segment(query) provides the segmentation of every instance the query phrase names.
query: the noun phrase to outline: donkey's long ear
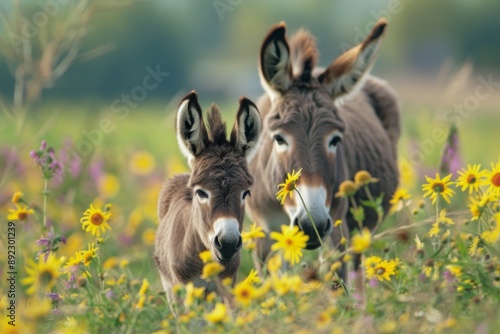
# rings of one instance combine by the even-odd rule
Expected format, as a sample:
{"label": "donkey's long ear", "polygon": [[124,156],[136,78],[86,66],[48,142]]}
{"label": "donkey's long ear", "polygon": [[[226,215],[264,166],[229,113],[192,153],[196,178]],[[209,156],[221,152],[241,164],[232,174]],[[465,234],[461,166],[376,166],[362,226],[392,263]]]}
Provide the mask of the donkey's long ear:
{"label": "donkey's long ear", "polygon": [[262,122],[260,114],[254,103],[245,97],[241,97],[239,109],[237,113],[237,117],[231,133],[231,144],[242,152],[248,161],[252,159],[257,149],[257,145],[262,131]]}
{"label": "donkey's long ear", "polygon": [[318,80],[322,83],[331,94],[334,99],[350,93],[362,80],[363,76],[369,72],[376,58],[378,49],[387,23],[385,19],[380,19],[374,27],[368,37],[360,44],[347,51],[337,58],[323,73],[318,76]]}
{"label": "donkey's long ear", "polygon": [[293,79],[292,68],[290,60],[290,49],[285,36],[286,30],[286,26],[283,21],[272,28],[269,32],[263,43],[261,48],[259,61],[260,63],[259,69],[262,86],[271,97],[273,99],[278,95],[285,92],[291,85]]}
{"label": "donkey's long ear", "polygon": [[198,102],[196,91],[192,91],[181,101],[176,117],[176,130],[178,143],[181,151],[186,157],[190,166],[194,158],[202,152],[208,143],[208,135],[203,121],[201,108]]}

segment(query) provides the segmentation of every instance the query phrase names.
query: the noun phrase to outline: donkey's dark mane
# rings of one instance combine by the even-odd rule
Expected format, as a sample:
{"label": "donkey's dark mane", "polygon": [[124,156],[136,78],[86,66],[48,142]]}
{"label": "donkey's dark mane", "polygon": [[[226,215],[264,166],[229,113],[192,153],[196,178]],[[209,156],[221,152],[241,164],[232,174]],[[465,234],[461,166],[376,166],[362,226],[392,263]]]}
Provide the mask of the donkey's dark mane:
{"label": "donkey's dark mane", "polygon": [[312,72],[316,65],[319,55],[316,45],[315,38],[310,33],[310,32],[304,29],[300,29],[290,40],[291,62],[294,75],[298,75],[299,82],[309,82],[312,75]]}
{"label": "donkey's dark mane", "polygon": [[215,104],[212,104],[211,108],[207,115],[208,129],[208,135],[210,141],[217,145],[221,145],[228,142],[227,140],[226,123],[222,119],[220,112]]}

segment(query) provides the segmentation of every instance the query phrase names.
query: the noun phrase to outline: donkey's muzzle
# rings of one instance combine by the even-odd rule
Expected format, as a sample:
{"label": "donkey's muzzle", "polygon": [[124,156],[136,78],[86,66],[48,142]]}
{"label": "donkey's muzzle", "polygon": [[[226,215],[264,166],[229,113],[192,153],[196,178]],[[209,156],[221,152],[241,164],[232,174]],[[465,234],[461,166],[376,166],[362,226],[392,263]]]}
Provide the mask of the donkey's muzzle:
{"label": "donkey's muzzle", "polygon": [[234,257],[239,251],[242,247],[242,238],[239,229],[239,225],[237,219],[229,219],[225,218],[217,220],[214,226],[215,230],[215,235],[213,241],[213,245],[216,252],[217,258],[221,261],[228,261],[234,258]]}

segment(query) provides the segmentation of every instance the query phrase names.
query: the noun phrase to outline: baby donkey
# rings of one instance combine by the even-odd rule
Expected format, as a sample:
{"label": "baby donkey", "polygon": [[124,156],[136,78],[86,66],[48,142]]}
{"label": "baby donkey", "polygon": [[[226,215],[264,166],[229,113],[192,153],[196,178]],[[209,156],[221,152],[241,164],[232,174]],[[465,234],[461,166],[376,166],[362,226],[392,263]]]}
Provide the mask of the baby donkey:
{"label": "baby donkey", "polygon": [[213,260],[223,265],[225,269],[219,274],[221,278],[230,277],[235,281],[240,262],[240,250],[242,246],[241,232],[243,224],[245,198],[250,195],[250,190],[253,180],[248,167],[248,163],[254,154],[262,128],[260,113],[254,103],[243,97],[239,101],[240,105],[229,141],[226,134],[226,126],[217,107],[213,104],[208,114],[208,130],[205,126],[196,93],[192,91],[181,101],[176,118],[176,133],[180,149],[187,159],[191,170],[190,174],[177,175],[167,181],[160,192],[158,207],[159,225],[156,235],[154,257],[165,290],[169,299],[172,299],[172,286],[177,283],[186,283],[193,280],[196,285],[205,285],[200,278],[204,264],[199,257],[200,252],[210,250]]}

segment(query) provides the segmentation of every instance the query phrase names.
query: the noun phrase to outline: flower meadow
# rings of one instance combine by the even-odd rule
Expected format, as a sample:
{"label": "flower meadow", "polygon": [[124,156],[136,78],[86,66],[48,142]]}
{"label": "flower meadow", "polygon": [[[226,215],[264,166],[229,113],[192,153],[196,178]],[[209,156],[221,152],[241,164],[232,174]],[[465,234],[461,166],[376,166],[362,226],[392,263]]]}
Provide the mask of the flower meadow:
{"label": "flower meadow", "polygon": [[[40,146],[31,150],[2,148],[0,166],[4,176],[0,197],[2,220],[0,242],[5,250],[9,244],[7,227],[15,225],[15,257],[0,256],[0,304],[2,311],[0,333],[191,333],[197,331],[212,333],[266,332],[279,333],[492,333],[500,327],[499,311],[500,295],[500,157],[488,166],[471,163],[454,173],[431,173],[416,187],[403,182],[392,198],[390,213],[384,218],[380,204],[382,199],[371,196],[369,185],[379,180],[365,171],[359,171],[353,179],[342,183],[335,196],[347,198],[353,205],[352,213],[360,225],[360,230],[341,239],[346,251],[336,250],[326,242],[316,251],[304,251],[308,237],[295,226],[282,226],[281,231],[271,233],[272,252],[258,273],[251,260],[258,239],[266,236],[261,228],[247,220],[243,232],[242,265],[236,282],[217,277],[224,267],[211,259],[209,251],[198,254],[204,263],[202,279],[218,287],[220,293],[208,292],[191,284],[174,286],[175,302],[168,303],[152,260],[152,251],[157,223],[156,203],[159,190],[165,177],[185,171],[184,162],[170,156],[165,166],[148,150],[133,148],[109,160],[112,151],[96,154],[86,159],[72,159],[67,148],[73,146],[71,142],[55,148],[43,140]],[[301,196],[297,189],[301,174],[300,170],[290,172],[276,190],[277,201],[283,203],[286,196]],[[374,231],[363,229],[362,224],[366,209],[374,209],[379,215],[379,223]],[[363,261],[359,271],[353,271],[352,258],[361,253]],[[357,204],[353,197],[359,192],[366,193],[368,200]],[[338,274],[341,268],[347,268],[348,285]],[[354,288],[353,282],[362,281],[362,287]],[[14,284],[3,284],[14,276]],[[14,314],[8,310],[15,300]]]}

